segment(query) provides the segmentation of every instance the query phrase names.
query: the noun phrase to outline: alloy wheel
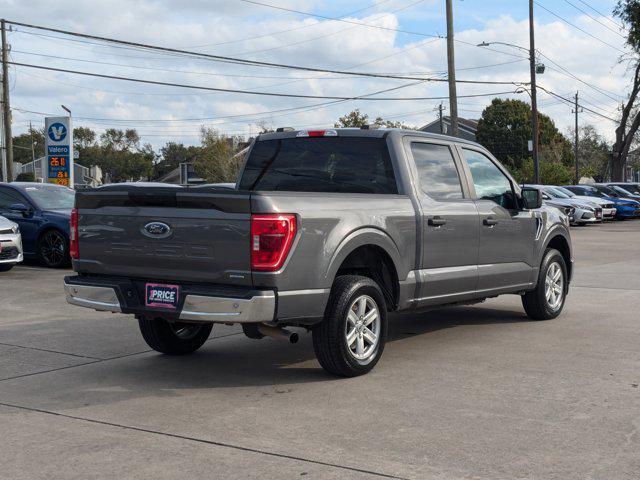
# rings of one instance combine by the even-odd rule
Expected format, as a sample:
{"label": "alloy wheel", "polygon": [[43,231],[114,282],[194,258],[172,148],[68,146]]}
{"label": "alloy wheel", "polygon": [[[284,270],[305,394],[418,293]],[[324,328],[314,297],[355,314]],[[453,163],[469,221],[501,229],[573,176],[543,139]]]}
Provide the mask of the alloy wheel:
{"label": "alloy wheel", "polygon": [[545,297],[549,307],[553,310],[557,310],[562,304],[564,293],[564,281],[562,268],[558,262],[553,262],[548,267],[545,279]]}
{"label": "alloy wheel", "polygon": [[369,295],[361,295],[356,298],[349,307],[344,331],[347,348],[351,356],[360,362],[367,362],[374,356],[379,344],[380,333],[381,329],[381,319],[377,304]]}

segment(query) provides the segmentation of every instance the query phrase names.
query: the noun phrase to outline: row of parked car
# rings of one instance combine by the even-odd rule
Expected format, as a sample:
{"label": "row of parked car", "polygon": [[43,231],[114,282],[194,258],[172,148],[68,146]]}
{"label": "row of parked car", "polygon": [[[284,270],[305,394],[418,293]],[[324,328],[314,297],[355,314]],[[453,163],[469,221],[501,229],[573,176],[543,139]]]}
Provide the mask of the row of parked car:
{"label": "row of parked car", "polygon": [[558,186],[542,185],[527,185],[540,191],[544,203],[558,208],[568,215],[572,225],[584,225],[601,222],[605,220],[623,220],[633,218],[640,218],[640,183],[604,183],[600,184],[589,184]]}
{"label": "row of parked car", "polygon": [[[8,184],[0,184],[0,272],[9,270],[25,257],[37,260],[45,266],[55,268],[69,265],[70,214],[74,204],[75,192],[68,188],[48,184],[15,182]],[[556,207],[568,215],[571,225],[582,225],[601,222],[605,220],[622,220],[632,218],[640,218],[640,183],[606,183],[602,184],[556,186],[542,185],[526,185],[540,190],[544,204]],[[226,186],[233,188],[234,184],[216,184],[217,187]]]}

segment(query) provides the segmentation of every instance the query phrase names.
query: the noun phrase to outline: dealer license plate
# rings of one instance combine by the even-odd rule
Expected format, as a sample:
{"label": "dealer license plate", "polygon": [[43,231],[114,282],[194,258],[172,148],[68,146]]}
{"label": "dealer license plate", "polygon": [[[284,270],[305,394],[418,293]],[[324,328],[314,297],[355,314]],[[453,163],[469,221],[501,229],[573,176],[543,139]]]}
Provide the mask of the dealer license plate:
{"label": "dealer license plate", "polygon": [[145,305],[148,307],[172,309],[176,309],[178,305],[180,293],[180,285],[148,283],[146,284]]}

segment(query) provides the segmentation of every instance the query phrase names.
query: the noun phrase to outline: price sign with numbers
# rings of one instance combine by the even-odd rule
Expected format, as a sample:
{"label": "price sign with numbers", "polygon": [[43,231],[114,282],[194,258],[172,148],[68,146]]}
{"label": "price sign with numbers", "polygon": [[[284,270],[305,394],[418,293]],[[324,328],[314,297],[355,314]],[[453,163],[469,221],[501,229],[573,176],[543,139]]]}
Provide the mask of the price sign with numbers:
{"label": "price sign with numbers", "polygon": [[73,188],[74,183],[73,174],[73,165],[74,161],[73,148],[73,134],[70,117],[47,117],[45,120],[45,134],[47,157],[47,182],[55,184],[67,186]]}

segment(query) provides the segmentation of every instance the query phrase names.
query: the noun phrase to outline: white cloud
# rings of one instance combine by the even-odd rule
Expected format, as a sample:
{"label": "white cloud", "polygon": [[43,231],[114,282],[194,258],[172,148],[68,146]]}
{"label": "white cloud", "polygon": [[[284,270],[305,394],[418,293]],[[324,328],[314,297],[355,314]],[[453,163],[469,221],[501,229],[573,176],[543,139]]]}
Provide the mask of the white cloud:
{"label": "white cloud", "polygon": [[[200,51],[310,67],[385,72],[443,72],[446,68],[445,40],[416,37],[409,41],[392,31],[360,27],[339,22],[305,18],[288,13],[252,8],[240,2],[193,0],[188,2],[175,0],[137,1],[114,0],[105,2],[67,2],[68,17],[57,23],[60,28],[167,46],[193,47]],[[113,118],[121,121],[76,120],[100,130],[109,126],[137,127],[145,140],[158,147],[168,140],[196,143],[200,122],[154,122],[158,120],[223,117],[316,104],[323,100],[266,97],[209,92],[139,84],[21,68],[12,73],[12,103],[23,109],[55,113],[62,102],[71,107],[76,117]],[[360,95],[395,86],[407,81],[346,77],[329,74],[242,66],[166,55],[162,53],[107,47],[30,35],[21,30],[10,34],[14,61],[163,81],[232,89],[259,90],[310,95]],[[537,47],[542,53],[588,82],[615,93],[613,100],[565,75],[543,57],[548,70],[538,78],[541,85],[567,97],[580,89],[590,108],[614,116],[618,95],[625,93],[628,81],[615,50],[556,20],[536,25]],[[523,57],[520,62],[482,69],[467,68],[513,61],[517,58],[473,46],[483,40],[528,45],[528,24],[508,16],[501,16],[456,33],[456,38],[472,45],[456,43],[458,79],[528,81],[528,63]],[[298,112],[265,114],[249,119],[224,119],[202,122],[232,133],[255,133],[257,117],[275,125],[331,125],[338,117],[356,106],[373,117],[381,115],[419,125],[434,119],[437,100],[399,102],[362,101]],[[0,8],[8,19],[52,26],[49,1],[0,0]],[[390,1],[349,18],[359,22],[372,23],[389,28],[402,28],[401,16],[388,13],[399,5]],[[541,111],[550,115],[563,131],[573,123],[571,108],[540,92]],[[446,84],[429,83],[385,94],[389,96],[447,96]],[[571,21],[622,49],[624,40],[586,17],[576,17]],[[514,90],[516,86],[459,84],[458,92],[461,96],[490,92]],[[476,117],[491,98],[460,98],[462,116]],[[611,139],[613,123],[584,113],[582,120],[594,124]],[[16,111],[16,132],[24,130],[28,120],[42,123],[41,116]],[[26,55],[20,51],[125,65],[121,66],[86,63]],[[311,9],[311,2],[278,1],[278,5],[304,10]],[[439,4],[429,1],[420,14],[430,15],[441,10]],[[526,57],[526,53],[506,47],[495,47],[505,52]],[[424,113],[403,117],[397,115],[420,110]],[[178,70],[201,73],[182,73],[162,70]],[[527,95],[510,95],[527,101]]]}

